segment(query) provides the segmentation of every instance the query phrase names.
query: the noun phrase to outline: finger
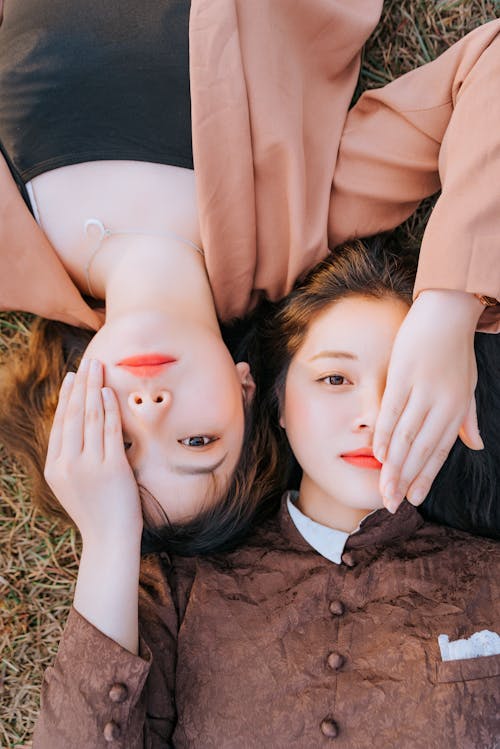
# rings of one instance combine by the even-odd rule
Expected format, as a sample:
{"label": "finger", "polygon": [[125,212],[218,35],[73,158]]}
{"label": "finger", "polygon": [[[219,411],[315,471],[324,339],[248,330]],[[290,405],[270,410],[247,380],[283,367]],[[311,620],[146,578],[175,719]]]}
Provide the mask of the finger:
{"label": "finger", "polygon": [[456,427],[447,429],[429,459],[413,482],[409,488],[407,494],[407,499],[411,504],[418,505],[422,503],[430,490],[433,482],[439,472],[450,452],[457,438],[457,425]]}
{"label": "finger", "polygon": [[393,431],[387,451],[380,478],[380,486],[382,494],[393,502],[402,500],[404,493],[399,493],[400,476],[402,467],[406,460],[429,412],[429,406],[413,394],[408,401],[404,410]]}
{"label": "finger", "polygon": [[459,431],[458,435],[464,444],[471,449],[476,450],[484,449],[484,444],[480,434],[478,425],[476,403],[474,395],[473,394],[470,404]]}
{"label": "finger", "polygon": [[114,392],[111,388],[105,387],[101,390],[104,404],[104,450],[105,458],[120,457],[125,457],[125,452],[123,444],[122,426],[120,412],[118,402]]}
{"label": "finger", "polygon": [[80,454],[83,447],[84,421],[87,379],[90,361],[85,358],[81,363],[76,374],[72,389],[67,406],[64,421],[62,438],[65,451],[69,458]]}
{"label": "finger", "polygon": [[64,378],[60,390],[58,402],[55,412],[48,443],[46,462],[47,464],[52,461],[57,459],[61,453],[63,428],[64,420],[67,407],[72,390],[75,377],[75,372],[68,372]]}
{"label": "finger", "polygon": [[373,449],[375,457],[382,463],[386,458],[388,449],[394,429],[406,406],[411,395],[411,391],[392,384],[388,378],[376,424],[373,442]]}
{"label": "finger", "polygon": [[[459,422],[456,418],[450,425],[449,419],[444,411],[439,412],[434,408],[429,413],[420,430],[401,468],[396,491],[393,497],[388,498],[390,511],[394,511],[405,496],[408,496],[410,489],[433,455],[437,457],[439,452],[443,447],[447,435],[453,434],[452,443],[456,437]],[[419,491],[411,496],[415,504],[419,504],[423,501],[428,490],[427,486],[424,494],[424,487],[419,485]],[[448,452],[444,451],[442,455],[442,463],[446,459]]]}
{"label": "finger", "polygon": [[103,432],[104,426],[104,411],[101,393],[103,381],[103,371],[102,364],[97,360],[91,360],[87,381],[85,408],[84,437],[84,449],[86,453],[102,460],[103,456],[104,446]]}

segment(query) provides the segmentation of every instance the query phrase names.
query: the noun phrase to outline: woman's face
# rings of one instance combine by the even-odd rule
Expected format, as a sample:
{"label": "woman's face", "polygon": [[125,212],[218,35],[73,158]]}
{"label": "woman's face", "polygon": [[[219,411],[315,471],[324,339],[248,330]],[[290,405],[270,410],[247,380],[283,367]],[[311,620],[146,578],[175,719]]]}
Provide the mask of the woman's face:
{"label": "woman's face", "polygon": [[[159,312],[134,313],[103,325],[89,345],[85,354],[103,362],[105,384],[113,389],[118,398],[122,419],[124,444],[137,480],[157,501],[171,522],[182,522],[194,516],[204,507],[208,506],[216,488],[223,489],[228,483],[239,459],[244,434],[244,399],[252,391],[252,382],[247,364],[235,364],[221,338],[209,328],[183,321],[182,327],[174,326]],[[157,514],[152,507],[147,507],[148,516]]]}
{"label": "woman's face", "polygon": [[[389,361],[395,336],[408,310],[406,303],[391,297],[380,299],[352,296],[331,305],[312,322],[302,345],[290,364],[286,380],[281,420],[292,449],[303,470],[300,501],[303,510],[317,521],[339,527],[334,523],[338,512],[353,520],[354,528],[366,512],[383,506],[379,488],[380,464],[372,456],[372,444],[374,429],[385,385]],[[354,512],[345,514],[345,508],[353,508]]]}

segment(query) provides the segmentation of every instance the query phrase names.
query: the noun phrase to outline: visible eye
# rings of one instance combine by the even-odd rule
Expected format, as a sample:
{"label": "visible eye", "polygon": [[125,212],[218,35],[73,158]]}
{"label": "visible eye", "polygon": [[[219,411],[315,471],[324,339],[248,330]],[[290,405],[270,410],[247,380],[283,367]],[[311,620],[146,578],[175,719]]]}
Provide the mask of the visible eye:
{"label": "visible eye", "polygon": [[335,375],[330,375],[321,379],[320,381],[333,386],[338,386],[346,384],[352,384],[347,378],[343,376],[338,374],[333,374]]}
{"label": "visible eye", "polygon": [[211,443],[217,441],[218,437],[202,435],[198,435],[196,436],[188,437],[177,441],[187,447],[192,447],[197,448],[206,446]]}
{"label": "visible eye", "polygon": [[124,449],[125,451],[129,450],[132,445],[132,442],[127,440],[124,437],[123,442]]}

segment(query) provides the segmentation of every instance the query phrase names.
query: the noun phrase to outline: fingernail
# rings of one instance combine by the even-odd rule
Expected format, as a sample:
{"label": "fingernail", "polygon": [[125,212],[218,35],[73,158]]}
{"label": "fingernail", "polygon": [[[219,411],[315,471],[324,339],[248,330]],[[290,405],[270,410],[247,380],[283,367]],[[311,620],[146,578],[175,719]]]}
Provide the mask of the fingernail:
{"label": "fingernail", "polygon": [[102,387],[101,390],[103,399],[107,402],[111,402],[111,395],[110,388],[106,387]]}
{"label": "fingernail", "polygon": [[379,446],[374,451],[374,455],[377,460],[381,463],[383,463],[385,459],[386,455],[386,446]]}
{"label": "fingernail", "polygon": [[410,503],[414,505],[418,505],[422,503],[426,496],[425,492],[421,489],[416,489],[407,495],[407,498]]}
{"label": "fingernail", "polygon": [[94,375],[95,374],[99,373],[101,365],[100,364],[99,360],[93,359],[92,358],[90,365],[91,371]]}
{"label": "fingernail", "polygon": [[384,498],[384,503],[386,507],[386,508],[391,514],[395,514],[399,506],[399,502],[396,500],[391,499],[387,498]]}
{"label": "fingernail", "polygon": [[89,368],[90,364],[90,359],[86,357],[83,357],[80,363],[79,369],[83,371],[87,370]]}

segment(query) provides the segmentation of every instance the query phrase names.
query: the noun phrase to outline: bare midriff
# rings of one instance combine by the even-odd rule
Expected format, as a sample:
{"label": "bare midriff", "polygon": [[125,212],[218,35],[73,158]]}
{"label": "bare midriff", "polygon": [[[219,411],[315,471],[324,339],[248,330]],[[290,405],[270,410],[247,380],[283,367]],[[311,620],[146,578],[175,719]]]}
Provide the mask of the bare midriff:
{"label": "bare midriff", "polygon": [[83,293],[88,293],[85,268],[96,241],[84,233],[84,225],[88,218],[97,218],[111,231],[163,233],[173,232],[201,246],[196,197],[194,171],[185,168],[137,161],[96,161],[62,167],[37,176],[31,182],[38,207],[41,225],[73,280]]}

